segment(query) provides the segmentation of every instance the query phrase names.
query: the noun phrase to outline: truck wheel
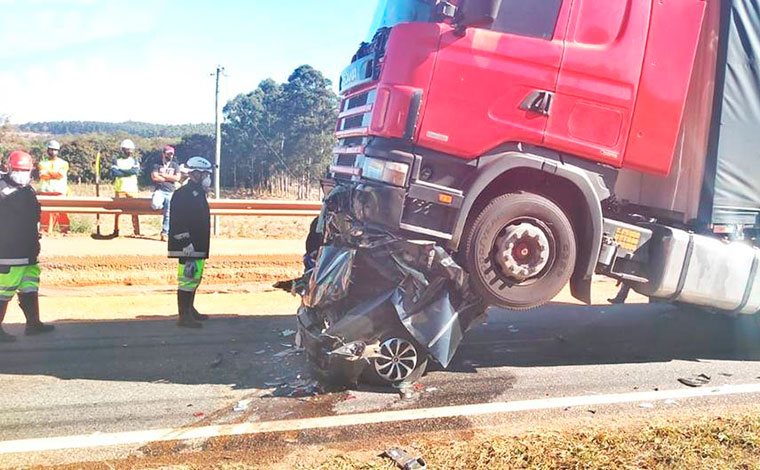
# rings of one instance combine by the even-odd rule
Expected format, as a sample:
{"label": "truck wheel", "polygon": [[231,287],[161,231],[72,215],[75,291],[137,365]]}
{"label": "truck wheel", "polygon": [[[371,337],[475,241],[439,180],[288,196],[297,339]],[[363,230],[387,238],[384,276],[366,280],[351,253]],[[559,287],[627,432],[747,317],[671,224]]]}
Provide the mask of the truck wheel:
{"label": "truck wheel", "polygon": [[557,204],[545,197],[537,194],[522,192],[500,196],[489,203],[475,219],[466,235],[464,249],[465,263],[470,274],[472,287],[482,296],[486,303],[500,307],[522,310],[538,307],[552,300],[567,284],[575,267],[577,248],[573,227],[565,213]]}
{"label": "truck wheel", "polygon": [[404,382],[414,382],[420,379],[426,370],[428,362],[427,353],[408,334],[401,333],[391,336],[380,342],[379,357],[372,359],[369,365],[365,370],[364,378],[366,382],[377,385],[394,385]]}

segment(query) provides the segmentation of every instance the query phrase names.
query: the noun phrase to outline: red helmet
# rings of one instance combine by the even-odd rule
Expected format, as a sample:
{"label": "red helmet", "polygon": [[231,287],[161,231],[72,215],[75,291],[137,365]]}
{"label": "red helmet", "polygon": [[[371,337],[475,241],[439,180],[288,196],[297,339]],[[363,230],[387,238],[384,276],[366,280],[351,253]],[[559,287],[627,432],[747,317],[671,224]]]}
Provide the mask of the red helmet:
{"label": "red helmet", "polygon": [[34,164],[33,157],[28,153],[20,150],[12,152],[9,156],[8,161],[8,165],[10,170],[21,171],[30,171],[34,168]]}
{"label": "red helmet", "polygon": [[169,145],[165,145],[163,153],[166,154],[175,154],[175,148]]}

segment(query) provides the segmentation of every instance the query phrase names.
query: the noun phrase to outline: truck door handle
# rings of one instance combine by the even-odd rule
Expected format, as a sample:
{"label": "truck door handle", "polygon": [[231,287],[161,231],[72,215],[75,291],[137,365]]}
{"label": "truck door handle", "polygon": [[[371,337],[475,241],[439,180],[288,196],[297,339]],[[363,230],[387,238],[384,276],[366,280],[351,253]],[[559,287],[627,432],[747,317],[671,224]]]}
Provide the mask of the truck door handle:
{"label": "truck door handle", "polygon": [[540,90],[533,90],[520,105],[520,109],[548,116],[549,116],[554,94],[553,92]]}

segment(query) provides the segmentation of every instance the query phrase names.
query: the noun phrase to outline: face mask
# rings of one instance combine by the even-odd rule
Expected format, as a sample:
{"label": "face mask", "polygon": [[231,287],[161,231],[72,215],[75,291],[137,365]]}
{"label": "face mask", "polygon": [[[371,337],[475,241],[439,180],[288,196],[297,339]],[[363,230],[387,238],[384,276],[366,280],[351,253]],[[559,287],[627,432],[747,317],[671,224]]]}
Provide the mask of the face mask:
{"label": "face mask", "polygon": [[207,175],[202,179],[201,184],[204,188],[204,189],[208,189],[211,187],[212,183],[212,179],[210,175]]}
{"label": "face mask", "polygon": [[10,178],[13,182],[19,186],[28,186],[31,181],[31,172],[27,171],[10,171]]}

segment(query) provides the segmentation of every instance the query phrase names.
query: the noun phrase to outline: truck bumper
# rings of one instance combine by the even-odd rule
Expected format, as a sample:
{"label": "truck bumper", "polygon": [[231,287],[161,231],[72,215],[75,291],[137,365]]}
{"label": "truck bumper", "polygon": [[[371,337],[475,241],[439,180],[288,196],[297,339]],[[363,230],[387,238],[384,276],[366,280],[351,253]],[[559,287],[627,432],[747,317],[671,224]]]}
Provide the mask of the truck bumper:
{"label": "truck bumper", "polygon": [[[413,236],[446,241],[452,240],[456,222],[464,200],[464,193],[459,189],[442,183],[437,178],[447,175],[444,183],[463,179],[470,167],[461,162],[433,167],[434,163],[441,158],[425,160],[422,156],[395,148],[392,142],[377,138],[352,160],[336,159],[330,177],[322,181],[324,194],[328,194],[338,184],[351,189],[352,195],[347,210],[358,220],[364,223],[378,225],[395,232],[406,232],[406,236]],[[367,157],[408,164],[410,168],[408,180],[403,187],[363,178],[360,170]]]}

